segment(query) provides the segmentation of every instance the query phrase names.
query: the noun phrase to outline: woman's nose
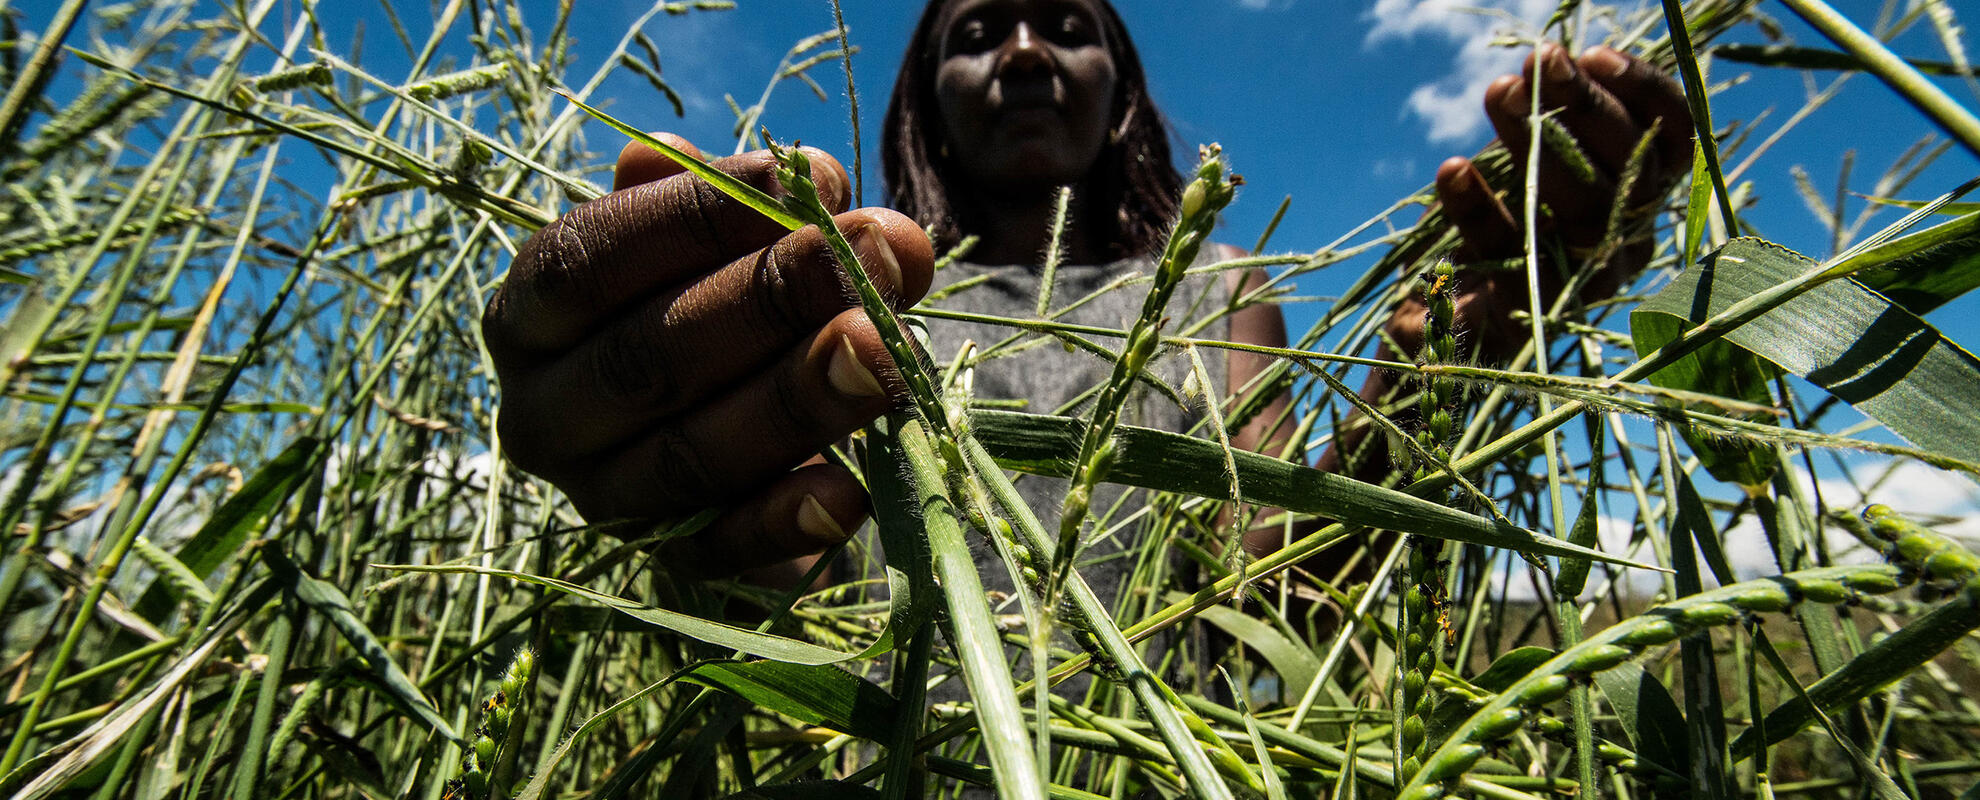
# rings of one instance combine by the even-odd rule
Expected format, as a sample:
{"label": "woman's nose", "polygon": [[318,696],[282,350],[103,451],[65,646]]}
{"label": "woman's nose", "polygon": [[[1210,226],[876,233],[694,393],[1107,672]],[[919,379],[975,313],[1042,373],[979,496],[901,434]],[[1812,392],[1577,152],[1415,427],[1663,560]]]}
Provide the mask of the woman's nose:
{"label": "woman's nose", "polygon": [[1052,56],[1046,43],[1039,39],[1029,22],[1021,21],[1014,25],[1003,46],[1003,53],[999,64],[1000,72],[1024,73],[1050,70],[1052,63]]}

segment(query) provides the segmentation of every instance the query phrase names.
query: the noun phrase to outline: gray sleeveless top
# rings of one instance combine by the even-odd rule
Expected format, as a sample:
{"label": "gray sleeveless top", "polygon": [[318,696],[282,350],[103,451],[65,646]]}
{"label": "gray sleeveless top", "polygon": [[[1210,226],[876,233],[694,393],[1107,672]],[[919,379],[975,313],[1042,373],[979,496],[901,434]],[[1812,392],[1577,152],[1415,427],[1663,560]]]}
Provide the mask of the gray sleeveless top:
{"label": "gray sleeveless top", "polygon": [[[1096,388],[1108,381],[1113,362],[1085,349],[1068,350],[1057,338],[997,325],[927,317],[929,354],[939,370],[953,361],[966,341],[977,345],[972,391],[979,404],[1009,407],[1018,402],[1024,412],[1089,418]],[[1060,322],[1125,330],[1135,321],[1148,292],[1153,260],[1133,258],[1105,264],[1060,266],[1056,271],[1050,305]],[[1091,520],[1076,568],[1108,608],[1121,608],[1119,588],[1134,569],[1158,568],[1149,561],[1139,563],[1132,557],[1150,531],[1147,518],[1124,519],[1143,504],[1135,497],[1115,508],[1124,491],[1119,486],[1102,486],[1091,503]],[[952,291],[929,304],[933,308],[1035,320],[1043,268],[1026,265],[993,266],[956,262],[935,273],[935,296]],[[1123,411],[1121,423],[1186,433],[1200,420],[1203,400],[1223,398],[1226,375],[1224,351],[1201,351],[1209,383],[1186,408],[1164,393],[1139,382]],[[1171,298],[1164,333],[1174,335],[1192,328],[1196,319],[1216,318],[1193,335],[1200,338],[1228,339],[1227,292],[1221,272],[1188,275]],[[1064,479],[1021,475],[1015,484],[1048,531],[1056,531],[1068,482]],[[971,544],[986,589],[1009,596],[1013,588],[1008,570],[989,542],[976,541]],[[1150,361],[1153,374],[1180,394],[1192,369],[1187,354],[1165,350]],[[1157,670],[1166,644],[1157,640],[1144,649],[1144,658]],[[1113,351],[1123,344],[1117,337],[1084,337]],[[1137,608],[1162,600],[1157,596],[1133,599]],[[1011,598],[1001,613],[1018,614],[1017,600]],[[1211,262],[1213,248],[1205,247],[1198,264]]]}

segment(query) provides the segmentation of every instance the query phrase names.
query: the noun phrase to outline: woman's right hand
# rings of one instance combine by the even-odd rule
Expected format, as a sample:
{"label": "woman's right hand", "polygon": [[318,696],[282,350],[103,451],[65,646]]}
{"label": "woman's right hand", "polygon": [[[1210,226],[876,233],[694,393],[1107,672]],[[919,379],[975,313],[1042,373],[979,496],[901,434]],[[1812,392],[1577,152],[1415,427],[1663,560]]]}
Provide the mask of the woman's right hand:
{"label": "woman's right hand", "polygon": [[[663,550],[671,568],[696,576],[720,576],[813,553],[846,537],[867,513],[865,491],[847,470],[818,460],[816,454],[891,408],[896,382],[889,358],[818,229],[793,232],[722,194],[655,151],[633,143],[618,158],[613,193],[578,206],[525,242],[481,320],[503,392],[498,434],[513,463],[558,485],[588,520],[665,516],[715,504],[730,509],[704,531]],[[901,309],[926,293],[934,265],[932,246],[918,224],[891,210],[865,207],[835,216],[882,292]],[[712,161],[715,167],[777,197],[772,156],[761,151]],[[850,203],[844,167],[826,153],[810,150],[811,167],[827,206],[838,212]],[[670,144],[698,156],[692,144],[663,134]]]}

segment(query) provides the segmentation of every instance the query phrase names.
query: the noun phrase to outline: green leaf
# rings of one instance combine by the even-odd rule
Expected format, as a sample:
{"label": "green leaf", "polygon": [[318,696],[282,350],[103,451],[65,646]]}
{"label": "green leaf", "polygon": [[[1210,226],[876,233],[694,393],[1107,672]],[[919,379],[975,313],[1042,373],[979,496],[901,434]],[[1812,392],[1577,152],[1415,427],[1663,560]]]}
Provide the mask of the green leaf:
{"label": "green leaf", "polygon": [[884,742],[889,736],[897,705],[895,698],[873,683],[833,666],[791,664],[773,661],[744,662],[716,661],[700,664],[683,676],[683,680],[734,694],[757,705],[814,725],[822,725],[863,738]]}
{"label": "green leaf", "polygon": [[273,581],[305,606],[322,615],[359,653],[363,661],[392,697],[448,740],[463,741],[407,673],[393,660],[387,647],[362,621],[347,595],[334,585],[311,576],[291,561],[277,546],[271,544],[260,548],[261,561],[269,568]]}
{"label": "green leaf", "polygon": [[572,94],[560,88],[552,88],[556,92],[587,113],[635,141],[660,153],[693,174],[707,181],[725,194],[747,205],[788,229],[795,230],[804,226],[804,222],[784,208],[780,201],[684,152],[585,103]]}
{"label": "green leaf", "polygon": [[[1594,547],[1599,541],[1597,492],[1590,492],[1584,498],[1579,512],[1571,525],[1567,539],[1569,543],[1585,547]],[[1564,599],[1572,599],[1580,596],[1586,585],[1586,581],[1592,567],[1592,561],[1585,558],[1562,558],[1555,579],[1555,590],[1558,596]]]}
{"label": "green leaf", "polygon": [[1655,677],[1633,663],[1626,663],[1595,675],[1595,680],[1635,749],[1639,762],[1657,767],[1678,776],[1688,776],[1690,768],[1690,744],[1685,717],[1668,689]]}
{"label": "green leaf", "polygon": [[[1255,616],[1225,605],[1204,608],[1198,616],[1230,634],[1233,638],[1256,651],[1272,668],[1279,678],[1284,696],[1296,698],[1302,697],[1317,675],[1320,664],[1312,649],[1287,637],[1283,632]],[[1166,600],[1171,603],[1185,601],[1188,597],[1180,593],[1170,593]]]}
{"label": "green leaf", "polygon": [[1856,273],[1855,279],[1914,314],[1923,315],[1980,286],[1980,236],[1935,244],[1881,266]]}
{"label": "green leaf", "polygon": [[[209,577],[252,537],[258,534],[308,473],[322,444],[318,439],[303,436],[288,446],[260,469],[223,503],[197,532],[180,547],[177,557],[192,574],[203,580]],[[145,619],[160,619],[176,590],[169,581],[159,580],[144,592],[134,608]]]}
{"label": "green leaf", "polygon": [[[1710,342],[1649,377],[1649,382],[1667,389],[1700,392],[1757,404],[1771,404],[1772,398],[1768,385],[1779,372],[1772,364],[1724,340]],[[1764,443],[1724,439],[1683,426],[1679,431],[1700,459],[1702,465],[1715,479],[1746,486],[1760,486],[1779,467],[1774,448]],[[1670,314],[1633,312],[1631,326],[1633,343],[1639,353],[1650,353],[1679,337],[1688,326],[1684,319]],[[1770,421],[1757,415],[1738,418],[1757,423]]]}
{"label": "green leaf", "polygon": [[885,557],[884,567],[889,587],[889,616],[881,635],[889,641],[917,630],[933,616],[940,602],[933,570],[933,559],[920,517],[913,512],[916,506],[909,483],[895,475],[883,475],[868,468],[868,488],[871,495],[876,529]]}
{"label": "green leaf", "polygon": [[60,310],[38,291],[21,292],[20,298],[4,325],[0,325],[0,355],[1,363],[12,363],[28,354],[38,345],[37,336],[55,315]]}
{"label": "green leaf", "polygon": [[[1232,451],[1244,502],[1330,517],[1347,523],[1508,549],[1525,553],[1588,558],[1643,569],[1657,568],[1555,539],[1350,478],[1253,453]],[[1107,482],[1214,498],[1229,496],[1224,449],[1212,442],[1158,430],[1122,425],[1116,428],[1115,462],[1107,474]],[[973,434],[1002,466],[1019,471],[1067,478],[1079,450],[1080,421],[1068,418],[989,410],[972,411]]]}
{"label": "green leaf", "polygon": [[[1925,451],[1967,461],[1980,456],[1980,418],[1972,414],[1972,398],[1980,396],[1980,362],[1923,320],[1853,280],[1843,279],[1821,284],[1727,333],[1724,339],[1826,389]],[[1784,248],[1756,239],[1736,239],[1686,272],[1632,315],[1632,327],[1645,323],[1638,320],[1659,315],[1696,323],[1756,294],[1793,281],[1815,270],[1819,264]],[[1914,264],[1911,269],[1931,269],[1931,264]]]}
{"label": "green leaf", "polygon": [[490,575],[535,584],[598,603],[635,619],[705,642],[752,656],[797,664],[830,664],[861,657],[863,652],[844,652],[784,637],[766,634],[651,606],[599,592],[562,580],[507,570],[468,565],[375,565],[382,569],[427,573]]}

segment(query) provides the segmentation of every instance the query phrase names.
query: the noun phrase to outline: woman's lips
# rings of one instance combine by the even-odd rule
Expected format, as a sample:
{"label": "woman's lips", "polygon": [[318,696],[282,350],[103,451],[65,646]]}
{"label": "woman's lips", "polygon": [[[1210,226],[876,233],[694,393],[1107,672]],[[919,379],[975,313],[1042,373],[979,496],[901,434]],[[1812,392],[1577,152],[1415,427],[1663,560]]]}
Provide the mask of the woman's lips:
{"label": "woman's lips", "polygon": [[1012,84],[1001,83],[992,90],[991,105],[994,112],[1006,114],[1037,110],[1060,111],[1064,104],[1055,82]]}

